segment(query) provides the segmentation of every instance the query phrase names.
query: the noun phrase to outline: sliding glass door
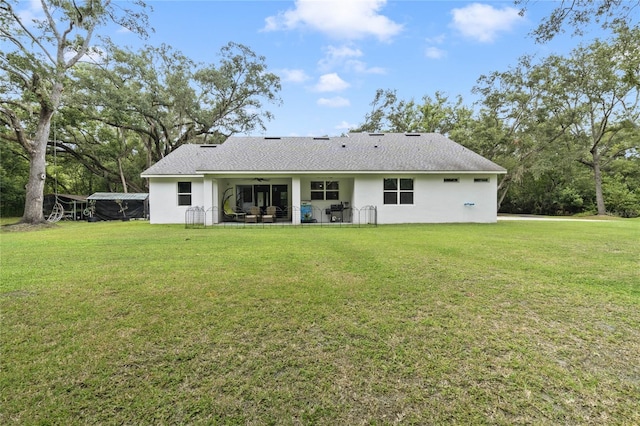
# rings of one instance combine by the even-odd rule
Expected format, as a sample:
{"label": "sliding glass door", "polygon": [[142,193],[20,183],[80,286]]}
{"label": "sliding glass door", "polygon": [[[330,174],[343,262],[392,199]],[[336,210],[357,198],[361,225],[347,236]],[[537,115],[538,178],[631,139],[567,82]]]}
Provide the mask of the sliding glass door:
{"label": "sliding glass door", "polygon": [[263,212],[266,212],[266,207],[275,205],[278,209],[278,217],[285,217],[289,205],[288,192],[288,185],[285,184],[271,185],[260,184],[262,185],[236,185],[237,205],[245,211],[247,211],[253,206],[257,206],[261,208]]}

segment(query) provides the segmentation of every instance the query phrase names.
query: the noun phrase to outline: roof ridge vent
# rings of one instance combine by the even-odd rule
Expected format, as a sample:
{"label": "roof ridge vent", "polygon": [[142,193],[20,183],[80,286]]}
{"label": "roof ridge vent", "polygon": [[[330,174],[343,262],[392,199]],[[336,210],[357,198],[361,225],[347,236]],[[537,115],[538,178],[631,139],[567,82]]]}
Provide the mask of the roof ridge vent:
{"label": "roof ridge vent", "polygon": [[330,137],[313,137],[313,140],[330,140]]}
{"label": "roof ridge vent", "polygon": [[281,140],[281,137],[264,137],[265,140]]}
{"label": "roof ridge vent", "polygon": [[383,136],[386,134],[382,133],[369,133],[369,136]]}
{"label": "roof ridge vent", "polygon": [[204,144],[200,145],[200,148],[214,148],[218,147],[218,144]]}
{"label": "roof ridge vent", "polygon": [[421,136],[421,133],[405,133],[405,136]]}

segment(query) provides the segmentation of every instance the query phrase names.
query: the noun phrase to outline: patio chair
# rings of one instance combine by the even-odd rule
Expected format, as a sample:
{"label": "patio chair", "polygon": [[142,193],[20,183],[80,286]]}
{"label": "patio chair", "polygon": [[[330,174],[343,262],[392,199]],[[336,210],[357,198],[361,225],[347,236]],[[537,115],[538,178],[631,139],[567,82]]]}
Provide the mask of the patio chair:
{"label": "patio chair", "polygon": [[241,220],[245,218],[246,214],[237,208],[237,207],[230,205],[228,198],[224,203],[224,214],[226,218],[232,219],[237,221]]}
{"label": "patio chair", "polygon": [[266,214],[262,216],[262,219],[263,223],[273,223],[276,221],[277,215],[277,208],[274,206],[268,206],[266,209]]}
{"label": "patio chair", "polygon": [[261,212],[260,208],[256,206],[251,206],[250,209],[249,213],[245,216],[245,223],[257,223],[260,218],[261,214]]}

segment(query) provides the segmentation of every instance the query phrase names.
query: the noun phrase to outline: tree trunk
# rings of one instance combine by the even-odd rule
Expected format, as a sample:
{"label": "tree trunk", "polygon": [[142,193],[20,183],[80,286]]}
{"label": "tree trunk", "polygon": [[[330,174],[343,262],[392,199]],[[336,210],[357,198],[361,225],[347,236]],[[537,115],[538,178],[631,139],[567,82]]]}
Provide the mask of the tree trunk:
{"label": "tree trunk", "polygon": [[128,188],[127,184],[122,165],[122,160],[118,156],[117,161],[121,182],[123,186],[123,191],[124,193],[128,193]]}
{"label": "tree trunk", "polygon": [[[43,206],[44,192],[44,186],[46,178],[46,151],[48,143],[52,118],[56,109],[60,103],[63,87],[62,83],[57,82],[53,84],[50,97],[47,99],[40,99],[40,111],[38,124],[34,140],[28,145],[28,153],[30,161],[30,169],[28,182],[26,188],[26,192],[24,213],[22,219],[22,223],[36,224],[44,222]],[[62,82],[62,77],[58,79]]]}
{"label": "tree trunk", "polygon": [[498,193],[497,206],[497,210],[495,211],[499,211],[504,200],[506,196],[511,183],[511,180],[508,174],[503,176],[503,178],[500,182],[497,188]]}
{"label": "tree trunk", "polygon": [[603,194],[602,187],[602,179],[600,165],[600,157],[597,151],[592,151],[593,161],[593,166],[595,186],[595,190],[597,210],[597,215],[606,215],[606,210]]}
{"label": "tree trunk", "polygon": [[43,211],[44,188],[46,177],[46,153],[47,143],[50,132],[51,119],[53,114],[53,110],[43,107],[41,111],[36,133],[35,138],[30,144],[28,153],[30,161],[30,165],[29,178],[26,187],[26,192],[24,212],[22,219],[22,223],[37,224],[45,221]]}

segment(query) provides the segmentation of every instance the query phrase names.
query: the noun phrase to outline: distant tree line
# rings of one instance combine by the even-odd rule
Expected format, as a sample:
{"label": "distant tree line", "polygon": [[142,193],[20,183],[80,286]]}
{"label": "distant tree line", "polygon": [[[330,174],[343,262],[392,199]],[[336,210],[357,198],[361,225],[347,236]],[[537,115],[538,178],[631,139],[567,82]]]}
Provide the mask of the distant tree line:
{"label": "distant tree line", "polygon": [[0,134],[2,215],[23,214],[23,222],[34,223],[43,221],[43,193],[89,194],[96,191],[146,191],[146,184],[139,176],[142,171],[184,143],[221,143],[232,134],[263,130],[273,114],[264,108],[264,103],[279,103],[280,80],[275,74],[268,72],[265,59],[246,46],[231,42],[220,49],[217,63],[197,63],[169,46],[147,46],[135,51],[115,45],[103,36],[99,48],[92,46],[93,33],[111,21],[117,23],[144,37],[148,27],[145,11],[147,5],[140,1],[126,3],[107,0],[78,2],[64,0],[42,1],[43,17],[26,23],[16,9],[17,1],[0,0],[0,39],[7,48],[0,53]]}
{"label": "distant tree line", "polygon": [[[93,46],[97,31],[113,21],[144,37],[148,29],[144,2],[114,3],[109,0],[78,2],[64,0],[42,1],[44,17],[36,23],[22,21],[14,0],[0,0],[0,122],[0,206],[2,215],[23,215],[23,222],[41,222],[43,193],[89,194],[97,191],[140,192],[148,190],[139,173],[184,143],[221,143],[230,135],[264,130],[272,115],[264,104],[279,105],[280,80],[267,70],[266,60],[246,46],[231,42],[220,49],[217,63],[199,64],[169,46],[146,46],[136,51],[114,45],[108,38],[100,37],[100,48]],[[576,28],[594,17],[613,30],[613,38],[577,47],[567,56],[523,57],[511,69],[480,76],[474,89],[481,101],[468,106],[460,96],[453,99],[440,91],[418,99],[400,99],[394,89],[377,90],[369,111],[356,131],[439,132],[504,166],[509,172],[499,180],[499,211],[519,213],[566,214],[586,212],[640,216],[640,30],[629,23],[628,15],[639,2],[580,1],[560,2],[557,10],[533,32],[539,41],[546,41],[562,30],[565,23]],[[525,9],[528,1],[516,1]]]}
{"label": "distant tree line", "polygon": [[596,40],[591,45],[575,48],[568,57],[554,55],[537,59],[525,55],[513,69],[481,76],[473,90],[481,99],[476,106],[466,106],[460,96],[452,101],[444,94],[436,92],[434,98],[426,94],[420,101],[398,99],[396,90],[378,90],[363,124],[355,131],[426,132],[442,133],[508,169],[508,173],[499,181],[498,206],[501,212],[548,214],[572,214],[584,212],[636,216],[640,214],[640,30],[619,25],[612,40]]}

